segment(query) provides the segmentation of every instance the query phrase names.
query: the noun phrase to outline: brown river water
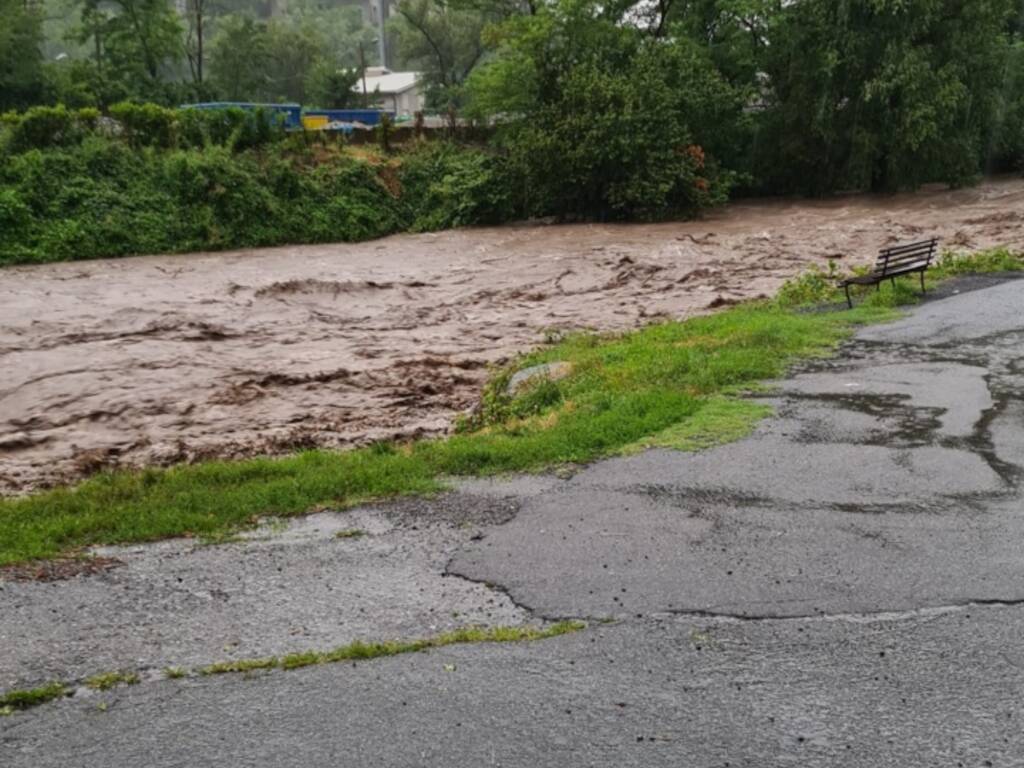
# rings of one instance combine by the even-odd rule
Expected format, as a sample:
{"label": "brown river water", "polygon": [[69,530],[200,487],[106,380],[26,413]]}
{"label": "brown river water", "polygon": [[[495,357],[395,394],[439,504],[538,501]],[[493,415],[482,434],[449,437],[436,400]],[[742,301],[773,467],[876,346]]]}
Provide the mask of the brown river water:
{"label": "brown river water", "polygon": [[455,415],[473,405],[492,365],[539,344],[550,330],[632,328],[659,318],[690,316],[773,291],[806,268],[835,258],[842,268],[869,262],[887,244],[938,235],[945,246],[973,250],[1000,244],[1024,250],[1024,180],[1002,179],[961,191],[935,190],[893,197],[847,197],[821,202],[782,200],[732,203],[697,222],[638,225],[524,225],[394,237],[372,242],[119,259],[0,269],[0,494],[13,494],[81,478],[105,466],[163,465],[202,458],[276,454],[311,446],[340,447],[381,439],[445,433]]}

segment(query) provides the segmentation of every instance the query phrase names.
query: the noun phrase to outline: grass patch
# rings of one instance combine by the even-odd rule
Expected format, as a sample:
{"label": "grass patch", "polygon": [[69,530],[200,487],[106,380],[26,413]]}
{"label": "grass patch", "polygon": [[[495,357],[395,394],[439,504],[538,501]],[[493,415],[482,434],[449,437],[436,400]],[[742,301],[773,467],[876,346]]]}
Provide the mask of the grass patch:
{"label": "grass patch", "polygon": [[205,676],[232,673],[242,673],[275,668],[279,665],[279,660],[275,657],[231,661],[215,663],[199,669],[198,673]]}
{"label": "grass patch", "polygon": [[742,439],[752,433],[758,422],[772,414],[772,407],[747,400],[722,397],[712,399],[692,418],[671,426],[654,435],[642,439],[624,449],[624,453],[635,453],[650,448],[666,448],[683,451],[699,451]]}
{"label": "grass patch", "polygon": [[966,254],[949,251],[943,253],[934,267],[926,274],[935,283],[950,277],[968,274],[987,274],[1003,272],[1011,272],[1024,270],[1024,254],[1015,253],[1005,248],[998,248],[972,254]]}
{"label": "grass patch", "polygon": [[103,691],[108,690],[120,684],[130,685],[134,685],[140,682],[139,676],[135,673],[127,672],[115,671],[111,672],[98,674],[87,678],[84,682],[86,686],[94,690]]}
{"label": "grass patch", "polygon": [[[654,325],[622,335],[575,335],[523,357],[516,368],[556,361],[571,363],[572,375],[558,381],[539,380],[512,398],[504,392],[513,368],[500,372],[485,389],[477,415],[463,421],[454,437],[401,445],[379,444],[348,452],[311,451],[280,459],[263,458],[101,474],[78,485],[0,501],[0,566],[60,555],[87,546],[136,542],[186,535],[221,541],[269,516],[288,517],[324,507],[343,508],[369,500],[442,491],[441,478],[540,470],[653,446],[695,450],[742,437],[769,411],[763,406],[738,399],[736,393],[781,376],[796,359],[827,355],[858,325],[895,318],[895,308],[918,300],[910,280],[870,291],[854,310],[807,312],[801,306],[839,301],[833,273],[813,272],[789,283],[774,301],[744,304],[712,316]],[[999,249],[970,257],[944,254],[929,280],[972,272],[1005,271],[1024,267],[1021,257]]]}
{"label": "grass patch", "polygon": [[63,683],[54,682],[49,684],[32,689],[12,691],[0,696],[0,714],[10,714],[18,710],[25,710],[68,695],[70,691]]}
{"label": "grass patch", "polygon": [[[950,278],[970,274],[989,274],[1024,270],[1024,254],[1015,253],[1005,248],[994,249],[970,254],[949,251],[943,252],[925,275],[926,291]],[[775,300],[779,306],[795,308],[831,304],[845,304],[845,293],[836,286],[841,276],[834,262],[830,261],[827,270],[812,269],[784,285]],[[919,274],[896,277],[895,286],[886,280],[878,286],[851,286],[851,296],[870,307],[896,307],[919,303]],[[854,269],[854,274],[865,274],[871,270],[868,266]]]}
{"label": "grass patch", "polygon": [[[365,642],[356,641],[328,651],[311,651],[289,654],[282,657],[268,657],[220,662],[196,669],[195,673],[204,676],[277,669],[290,670],[316,665],[353,661],[363,661],[384,657],[417,652],[458,644],[526,642],[556,637],[578,631],[587,627],[583,621],[563,621],[543,628],[522,626],[486,627],[469,626],[431,637],[404,641]],[[73,693],[73,688],[63,683],[55,682],[44,686],[29,690],[16,690],[0,696],[0,716],[13,714],[16,710],[28,709]],[[140,682],[137,673],[112,672],[95,675],[86,679],[85,685],[95,690],[107,690],[121,683],[132,685]],[[186,678],[190,672],[180,667],[169,667],[164,670],[165,679],[172,680]]]}
{"label": "grass patch", "polygon": [[367,535],[366,531],[361,529],[345,529],[335,533],[335,538],[340,539],[358,539]]}
{"label": "grass patch", "polygon": [[[351,661],[361,661],[416,652],[458,644],[523,642],[550,638],[578,631],[586,626],[581,621],[564,621],[545,628],[527,627],[465,627],[432,637],[405,641],[364,642],[358,641],[327,651],[309,651],[289,654],[277,659],[266,659],[253,661],[260,668],[276,667],[287,671],[310,666]],[[229,667],[248,662],[233,662],[215,667]],[[224,668],[217,670],[226,672],[246,670]]]}
{"label": "grass patch", "polygon": [[[828,354],[857,324],[892,318],[893,313],[882,307],[860,307],[848,313],[803,314],[769,303],[739,306],[718,315],[655,325],[620,336],[577,335],[525,358],[522,365],[561,360],[572,362],[574,374],[557,382],[541,381],[513,399],[504,395],[501,375],[486,390],[481,418],[449,439],[422,441],[403,446],[381,444],[349,452],[312,451],[281,459],[209,462],[172,468],[104,473],[77,485],[21,498],[0,500],[0,565],[51,557],[85,546],[146,541],[182,535],[216,538],[255,524],[266,515],[288,517],[326,506],[346,507],[372,499],[440,491],[443,476],[488,475],[586,462],[615,453],[653,436],[687,445],[710,444],[745,431],[754,414],[750,406],[723,407],[723,395],[782,375],[794,359]],[[679,427],[679,435],[664,437],[671,427]]]}

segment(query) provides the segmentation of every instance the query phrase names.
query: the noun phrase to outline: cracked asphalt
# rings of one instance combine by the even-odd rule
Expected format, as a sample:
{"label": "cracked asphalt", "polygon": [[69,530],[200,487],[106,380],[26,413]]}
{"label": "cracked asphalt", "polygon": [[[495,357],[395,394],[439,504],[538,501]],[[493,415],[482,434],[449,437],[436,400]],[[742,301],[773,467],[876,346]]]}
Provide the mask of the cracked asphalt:
{"label": "cracked asphalt", "polygon": [[[209,547],[189,540],[101,552],[125,563],[116,569],[55,583],[0,581],[0,691],[121,668],[142,671],[143,683],[98,694],[81,689],[72,697],[0,719],[0,765],[9,766],[759,766],[1024,766],[1024,399],[1024,282],[967,281],[962,288],[985,287],[925,303],[897,323],[865,329],[834,359],[807,364],[763,397],[777,410],[749,439],[696,454],[655,451],[593,464],[570,477],[538,476],[461,483],[452,494],[265,525],[242,540]],[[466,645],[361,663],[239,675],[162,680],[161,668],[332,647],[356,639],[419,638],[466,624],[536,624],[571,616],[590,622],[582,632],[532,643]],[[339,539],[336,532],[355,528],[366,535]]]}

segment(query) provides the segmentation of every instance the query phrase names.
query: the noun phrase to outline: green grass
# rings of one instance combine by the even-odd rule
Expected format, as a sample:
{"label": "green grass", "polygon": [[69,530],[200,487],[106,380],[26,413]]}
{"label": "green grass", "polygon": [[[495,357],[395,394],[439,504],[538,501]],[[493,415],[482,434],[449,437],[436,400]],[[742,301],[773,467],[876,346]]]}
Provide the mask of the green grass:
{"label": "green grass", "polygon": [[9,714],[16,710],[28,709],[67,695],[71,692],[63,683],[55,682],[43,686],[32,689],[11,691],[0,696],[0,714]]}
{"label": "green grass", "polygon": [[773,411],[769,406],[743,399],[724,397],[710,398],[706,405],[691,418],[669,427],[656,434],[644,438],[624,448],[624,452],[633,453],[652,448],[666,448],[684,451],[698,451],[742,439],[752,433],[758,422],[770,415]]}
{"label": "green grass", "polygon": [[[864,293],[854,311],[806,312],[804,304],[839,301],[832,274],[813,272],[789,283],[774,301],[742,305],[712,316],[654,325],[618,336],[577,335],[528,355],[495,377],[483,394],[479,411],[450,438],[397,445],[381,444],[349,452],[311,451],[279,459],[263,458],[101,474],[78,485],[0,501],[0,565],[53,557],[93,545],[139,542],[189,534],[207,541],[224,541],[267,516],[287,517],[326,507],[343,508],[369,500],[442,491],[444,477],[535,471],[653,446],[695,450],[745,436],[769,409],[737,397],[740,392],[782,375],[794,360],[828,354],[859,324],[884,321],[897,315],[895,308],[918,298],[909,280]],[[1024,266],[1020,257],[1001,250],[970,257],[945,255],[934,273],[940,277],[979,271],[1001,271]],[[513,369],[551,361],[570,361],[573,374],[557,382],[541,380],[512,399],[503,393]]]}
{"label": "green grass", "polygon": [[[563,621],[544,627],[516,626],[483,627],[469,626],[431,637],[411,640],[371,642],[357,641],[326,651],[311,651],[289,654],[282,657],[267,657],[220,662],[196,669],[195,673],[203,676],[249,672],[274,669],[291,670],[309,666],[345,662],[365,661],[378,658],[418,652],[459,644],[528,642],[556,637],[584,629],[587,625],[581,621]],[[28,709],[73,693],[73,684],[55,683],[29,690],[16,690],[0,695],[0,715],[9,715],[18,710]],[[86,686],[95,690],[106,691],[121,683],[131,685],[138,683],[140,679],[137,673],[118,671],[94,675],[83,681]],[[175,680],[187,677],[190,673],[182,667],[169,667],[164,670],[165,679]]]}
{"label": "green grass", "polygon": [[517,471],[534,471],[560,464],[586,462],[619,452],[647,438],[693,448],[745,433],[752,421],[766,412],[749,404],[724,405],[725,396],[781,375],[796,358],[828,354],[856,325],[893,316],[886,308],[866,306],[847,313],[803,314],[766,303],[741,306],[713,316],[656,325],[620,336],[579,335],[524,358],[522,365],[555,360],[572,361],[574,374],[558,382],[542,381],[513,400],[502,395],[502,375],[485,392],[483,415],[470,428],[448,439],[423,441],[408,445],[380,445],[349,452],[312,451],[285,458],[210,462],[164,469],[102,473],[78,485],[0,502],[0,565],[56,556],[85,546],[146,541],[186,534],[212,540],[253,525],[262,517],[298,515],[324,506],[345,507],[371,499],[441,491],[443,476],[486,475]]}
{"label": "green grass", "polygon": [[335,533],[335,538],[340,539],[358,539],[367,535],[366,531],[361,529],[344,529],[346,530],[341,530]]}
{"label": "green grass", "polygon": [[116,671],[98,674],[88,677],[84,682],[86,686],[94,690],[103,691],[108,690],[120,684],[131,685],[137,684],[140,680],[137,674],[130,672]]}
{"label": "green grass", "polygon": [[200,674],[208,675],[276,668],[290,670],[317,665],[354,661],[361,661],[423,651],[457,644],[527,642],[555,637],[584,629],[585,623],[578,621],[564,621],[544,628],[512,626],[487,628],[483,627],[465,627],[428,638],[400,641],[366,642],[358,641],[327,651],[309,651],[290,654],[280,657],[225,662],[208,666],[199,670]]}
{"label": "green grass", "polygon": [[[1015,253],[1005,248],[996,248],[986,251],[970,254],[947,251],[942,253],[934,264],[926,273],[926,289],[931,289],[949,278],[970,274],[986,274],[1024,270],[1024,254]],[[829,261],[828,270],[812,269],[783,286],[776,300],[779,305],[791,307],[845,303],[844,293],[835,286],[840,276],[834,262]],[[898,277],[894,287],[889,283],[882,283],[879,291],[873,286],[851,286],[851,293],[857,301],[876,307],[894,307],[917,303],[920,299],[918,274]],[[868,267],[853,270],[858,274],[867,273]]]}
{"label": "green grass", "polygon": [[205,676],[220,674],[249,672],[259,670],[276,668],[279,664],[277,657],[267,657],[263,658],[239,660],[215,663],[199,669],[198,673]]}

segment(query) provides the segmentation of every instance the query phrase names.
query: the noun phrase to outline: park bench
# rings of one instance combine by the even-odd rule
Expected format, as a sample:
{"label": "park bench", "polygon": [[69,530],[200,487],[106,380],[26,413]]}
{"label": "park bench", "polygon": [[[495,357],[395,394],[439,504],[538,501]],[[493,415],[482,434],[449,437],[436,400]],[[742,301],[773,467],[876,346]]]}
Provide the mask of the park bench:
{"label": "park bench", "polygon": [[838,286],[844,288],[848,305],[852,310],[853,306],[850,290],[850,285],[874,285],[880,291],[880,283],[889,278],[895,287],[895,277],[920,272],[922,294],[925,290],[925,272],[932,263],[937,249],[938,239],[933,238],[929,240],[895,246],[881,250],[874,268],[870,273],[845,279]]}

